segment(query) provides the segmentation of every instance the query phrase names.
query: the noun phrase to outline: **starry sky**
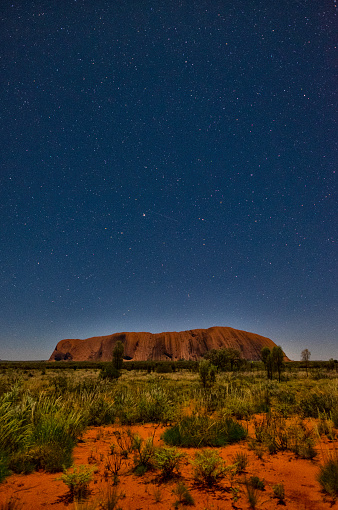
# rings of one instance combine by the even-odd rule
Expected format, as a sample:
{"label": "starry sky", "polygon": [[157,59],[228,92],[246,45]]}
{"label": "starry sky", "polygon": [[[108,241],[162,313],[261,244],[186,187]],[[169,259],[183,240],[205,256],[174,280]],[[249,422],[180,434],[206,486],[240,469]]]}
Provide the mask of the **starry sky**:
{"label": "starry sky", "polygon": [[64,338],[84,338],[124,331],[166,332],[225,325],[270,337],[293,359],[300,359],[301,350],[309,348],[312,359],[338,358],[335,306],[337,302],[334,241],[337,210],[333,195],[336,155],[334,55],[336,1],[204,0],[128,0],[2,1],[0,9],[1,121],[0,180],[0,358],[16,360],[48,359],[58,341]]}

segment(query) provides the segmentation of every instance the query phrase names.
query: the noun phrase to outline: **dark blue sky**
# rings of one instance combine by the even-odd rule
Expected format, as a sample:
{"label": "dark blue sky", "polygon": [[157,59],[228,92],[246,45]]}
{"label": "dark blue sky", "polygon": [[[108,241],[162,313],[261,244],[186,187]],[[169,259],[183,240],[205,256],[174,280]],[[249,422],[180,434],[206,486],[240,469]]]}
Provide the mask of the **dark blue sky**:
{"label": "dark blue sky", "polygon": [[1,214],[0,255],[0,359],[47,359],[61,338],[82,338],[124,331],[161,331],[230,326],[271,337],[292,359],[299,359],[301,350],[308,347],[314,359],[338,358],[335,305],[337,300],[334,244],[336,208],[333,195],[336,149],[334,57],[335,1],[156,1],[3,1],[0,8],[1,100],[0,210]]}

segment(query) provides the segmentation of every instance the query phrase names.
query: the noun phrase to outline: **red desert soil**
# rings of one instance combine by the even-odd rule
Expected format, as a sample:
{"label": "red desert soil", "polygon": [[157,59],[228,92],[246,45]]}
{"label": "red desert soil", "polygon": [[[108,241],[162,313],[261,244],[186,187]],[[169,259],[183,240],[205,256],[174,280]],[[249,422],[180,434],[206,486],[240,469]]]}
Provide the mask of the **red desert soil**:
{"label": "red desert soil", "polygon": [[[327,454],[338,446],[338,441],[332,442],[325,441],[317,444],[318,456],[314,461],[298,459],[292,453],[265,454],[263,460],[259,460],[255,454],[249,450],[246,441],[218,449],[225,461],[231,465],[233,455],[238,452],[246,452],[249,461],[246,471],[240,478],[258,476],[265,481],[265,490],[259,493],[259,501],[256,508],[269,510],[283,508],[273,497],[272,486],[283,482],[285,489],[285,507],[289,510],[323,510],[332,508],[332,500],[322,493],[316,477],[320,463]],[[117,487],[126,496],[117,504],[124,510],[169,510],[178,498],[172,492],[178,481],[182,481],[189,490],[195,501],[196,510],[238,509],[250,509],[243,484],[238,502],[233,502],[228,478],[221,481],[218,487],[210,489],[201,488],[194,483],[191,465],[187,462],[194,457],[195,449],[184,449],[187,458],[181,469],[181,478],[165,482],[159,482],[158,471],[148,472],[143,476],[136,476],[131,472],[132,458],[127,459]],[[61,474],[47,474],[43,472],[38,472],[28,475],[11,475],[0,486],[0,502],[6,501],[12,497],[26,509],[42,510],[49,509],[76,508],[69,500],[67,486],[60,480],[56,480]],[[83,435],[83,439],[74,450],[74,464],[87,464],[92,463],[98,467],[90,486],[89,501],[104,501],[104,495],[112,482],[104,477],[105,461],[111,445],[114,441],[114,430],[127,430],[126,427],[107,426],[90,429]],[[164,428],[153,425],[131,427],[132,432],[137,433],[144,438],[151,437],[155,431],[154,441],[156,445],[164,444],[160,438]],[[157,494],[161,501],[155,501]],[[187,508],[180,504],[179,508]]]}
{"label": "red desert soil", "polygon": [[[257,334],[239,330],[229,327],[213,327],[206,329],[199,329],[177,332],[166,332],[155,334],[147,332],[132,332],[116,333],[108,336],[92,337],[84,340],[78,339],[66,339],[59,341],[49,360],[66,360],[81,361],[92,360],[111,361],[113,349],[117,341],[121,341],[124,346],[124,353],[125,359],[134,361],[161,360],[176,361],[180,359],[191,360],[200,360],[209,349],[233,348],[240,351],[245,359],[252,360],[260,360],[262,347],[273,348],[276,344],[270,339]],[[288,361],[287,356],[284,361]]]}

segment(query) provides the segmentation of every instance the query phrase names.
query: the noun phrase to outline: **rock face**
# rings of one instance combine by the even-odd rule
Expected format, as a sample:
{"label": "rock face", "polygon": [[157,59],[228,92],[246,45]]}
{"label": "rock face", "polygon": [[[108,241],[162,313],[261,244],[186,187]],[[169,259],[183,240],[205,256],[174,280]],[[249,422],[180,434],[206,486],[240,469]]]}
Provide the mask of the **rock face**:
{"label": "rock face", "polygon": [[208,329],[200,329],[177,332],[166,332],[155,334],[144,332],[127,332],[98,337],[92,337],[84,340],[76,339],[66,339],[59,341],[49,361],[62,360],[85,361],[91,360],[96,361],[111,361],[113,350],[117,341],[121,341],[124,346],[124,359],[137,361],[156,360],[170,360],[175,361],[180,359],[189,360],[200,360],[207,351],[212,349],[231,348],[238,349],[246,360],[259,360],[261,349],[266,346],[271,349],[276,345],[271,339],[255,334],[227,327],[212,327]]}

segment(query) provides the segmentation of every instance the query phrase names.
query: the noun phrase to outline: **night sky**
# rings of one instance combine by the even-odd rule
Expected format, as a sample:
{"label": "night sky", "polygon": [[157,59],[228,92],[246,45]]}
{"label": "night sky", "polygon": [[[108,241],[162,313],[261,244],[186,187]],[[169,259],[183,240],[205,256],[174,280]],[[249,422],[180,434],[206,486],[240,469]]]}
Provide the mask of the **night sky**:
{"label": "night sky", "polygon": [[337,288],[334,243],[337,208],[333,197],[336,156],[335,40],[335,1],[292,0],[180,1],[114,0],[2,1],[0,9],[1,103],[0,200],[1,221],[0,244],[0,359],[48,359],[58,341],[64,338],[84,338],[124,331],[175,331],[216,326],[229,326],[267,336],[280,345],[291,359],[300,359],[301,350],[309,348],[312,359],[338,358],[336,319]]}

